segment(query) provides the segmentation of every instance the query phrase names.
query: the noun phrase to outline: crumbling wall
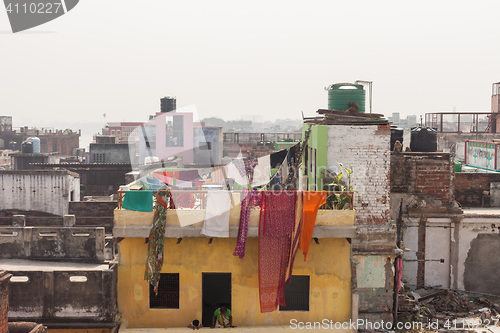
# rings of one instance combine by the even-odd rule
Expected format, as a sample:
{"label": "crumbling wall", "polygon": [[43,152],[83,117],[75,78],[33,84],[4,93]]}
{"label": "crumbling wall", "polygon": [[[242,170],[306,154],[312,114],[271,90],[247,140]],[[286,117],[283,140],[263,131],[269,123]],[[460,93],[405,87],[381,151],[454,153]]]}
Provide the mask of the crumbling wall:
{"label": "crumbling wall", "polygon": [[17,215],[21,215],[25,216],[25,226],[63,226],[63,217],[44,212],[34,211],[26,211],[17,209],[19,210],[0,210],[0,226],[12,226],[13,216]]}
{"label": "crumbling wall", "polygon": [[348,168],[352,168],[351,184],[356,192],[354,199],[354,208],[356,212],[357,225],[387,225],[390,221],[389,182],[390,158],[390,128],[374,125],[366,126],[328,125],[327,168],[335,172],[342,172],[339,162]]}
{"label": "crumbling wall", "polygon": [[92,202],[86,201],[84,202],[70,202],[69,207],[69,214],[76,215],[76,225],[81,226],[101,226],[106,228],[106,232],[111,232],[113,227],[113,218],[114,210],[117,206],[117,201],[105,202]]}
{"label": "crumbling wall", "polygon": [[439,200],[433,205],[448,207],[453,201],[453,168],[450,153],[392,153],[391,158],[391,193],[402,193],[415,196],[428,201]]}
{"label": "crumbling wall", "polygon": [[9,299],[9,282],[11,275],[4,271],[0,271],[0,333],[8,333],[8,321]]}
{"label": "crumbling wall", "polygon": [[484,193],[490,191],[490,183],[500,182],[500,173],[455,173],[453,182],[455,199],[464,207],[476,207],[489,206],[490,204],[488,194]]}
{"label": "crumbling wall", "polygon": [[0,258],[7,259],[81,259],[104,261],[105,257],[105,241],[104,228],[100,227],[94,228],[72,227],[0,227]]}
{"label": "crumbling wall", "polygon": [[22,320],[32,320],[49,324],[63,321],[69,324],[73,322],[79,323],[86,322],[104,322],[113,323],[116,315],[116,267],[105,269],[97,267],[88,267],[67,266],[65,270],[38,270],[12,271],[13,277],[10,288],[10,318],[17,321]]}
{"label": "crumbling wall", "polygon": [[352,240],[353,262],[353,293],[359,295],[359,318],[368,320],[372,322],[392,321],[393,292],[394,288],[394,264],[396,240],[395,235],[395,228],[391,222],[390,207],[390,128],[385,126],[371,125],[358,126],[354,125],[328,125],[327,162],[327,168],[334,172],[344,172],[339,165],[339,163],[348,168],[352,168],[351,184],[356,192],[354,196],[354,208],[356,212],[356,227],[357,237]]}

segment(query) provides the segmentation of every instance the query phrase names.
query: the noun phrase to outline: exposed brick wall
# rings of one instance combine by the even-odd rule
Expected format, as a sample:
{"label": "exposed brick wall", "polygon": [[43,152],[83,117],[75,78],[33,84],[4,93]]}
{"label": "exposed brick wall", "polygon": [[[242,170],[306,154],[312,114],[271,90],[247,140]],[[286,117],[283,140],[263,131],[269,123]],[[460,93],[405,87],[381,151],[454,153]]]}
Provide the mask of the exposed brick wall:
{"label": "exposed brick wall", "polygon": [[117,206],[116,200],[111,202],[70,202],[69,213],[76,216],[76,226],[102,226],[106,228],[106,232],[111,232],[113,225],[114,210]]}
{"label": "exposed brick wall", "polygon": [[441,200],[442,204],[446,206],[453,200],[453,165],[451,161],[451,157],[449,153],[391,153],[391,192],[396,193],[403,193],[430,197]]}
{"label": "exposed brick wall", "polygon": [[389,182],[390,160],[390,128],[376,125],[364,126],[330,125],[328,131],[327,163],[329,169],[341,171],[338,163],[342,163],[346,167],[353,168],[351,183],[355,191],[354,207],[356,211],[357,225],[386,225],[390,223],[390,202]]}
{"label": "exposed brick wall", "polygon": [[12,215],[25,215],[26,226],[63,226],[63,217],[55,215],[50,214],[45,212],[34,211],[14,210],[0,210],[0,225],[7,226],[12,225]]}
{"label": "exposed brick wall", "polygon": [[456,173],[453,181],[454,187],[454,194],[455,198],[462,206],[469,207],[482,207],[483,193],[485,191],[490,191],[490,183],[495,182],[500,182],[500,173]]}
{"label": "exposed brick wall", "polygon": [[8,318],[9,296],[9,282],[11,275],[4,271],[0,271],[0,333],[8,333]]}
{"label": "exposed brick wall", "polygon": [[[107,233],[112,232],[113,222],[113,212],[117,205],[116,201],[110,202],[69,202],[69,214],[76,216],[76,226],[100,226],[105,227]],[[25,215],[26,222],[26,226],[63,226],[63,217],[49,214],[44,212],[34,211],[12,210],[0,210],[0,225],[8,226],[12,225],[12,215]]]}

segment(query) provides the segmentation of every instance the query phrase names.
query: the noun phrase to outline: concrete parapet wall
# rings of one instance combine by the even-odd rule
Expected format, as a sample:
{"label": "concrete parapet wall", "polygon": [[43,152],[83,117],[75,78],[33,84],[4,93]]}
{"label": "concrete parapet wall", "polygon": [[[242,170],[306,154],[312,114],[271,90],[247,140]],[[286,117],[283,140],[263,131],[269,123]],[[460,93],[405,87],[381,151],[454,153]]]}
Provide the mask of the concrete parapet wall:
{"label": "concrete parapet wall", "polygon": [[104,228],[100,227],[94,228],[70,227],[65,228],[55,227],[0,227],[0,258],[7,259],[62,259],[67,260],[71,259],[104,261],[105,257],[104,253],[105,239]]}
{"label": "concrete parapet wall", "polygon": [[15,321],[26,320],[42,322],[50,326],[50,323],[58,323],[65,322],[69,323],[114,322],[116,314],[116,271],[114,267],[106,270],[44,271],[12,271],[13,277],[10,288],[10,304],[9,315],[10,319]]}

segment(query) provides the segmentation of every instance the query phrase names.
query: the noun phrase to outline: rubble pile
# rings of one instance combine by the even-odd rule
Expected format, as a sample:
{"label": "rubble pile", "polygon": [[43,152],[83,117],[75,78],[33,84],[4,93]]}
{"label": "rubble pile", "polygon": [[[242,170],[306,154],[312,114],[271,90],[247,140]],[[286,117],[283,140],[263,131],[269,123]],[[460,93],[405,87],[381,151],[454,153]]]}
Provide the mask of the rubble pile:
{"label": "rubble pile", "polygon": [[399,321],[404,321],[433,322],[438,321],[440,327],[445,327],[456,326],[456,321],[461,321],[463,324],[465,318],[467,321],[474,320],[478,323],[495,326],[496,325],[500,326],[500,305],[492,301],[485,297],[471,297],[465,293],[446,289],[420,289],[406,292],[399,295],[398,304]]}
{"label": "rubble pile", "polygon": [[313,118],[305,118],[306,122],[311,123],[325,125],[387,125],[389,124],[388,120],[384,119],[384,114],[366,113],[360,113],[360,112],[345,110],[347,111],[330,110],[320,109],[316,112],[321,115],[321,117]]}

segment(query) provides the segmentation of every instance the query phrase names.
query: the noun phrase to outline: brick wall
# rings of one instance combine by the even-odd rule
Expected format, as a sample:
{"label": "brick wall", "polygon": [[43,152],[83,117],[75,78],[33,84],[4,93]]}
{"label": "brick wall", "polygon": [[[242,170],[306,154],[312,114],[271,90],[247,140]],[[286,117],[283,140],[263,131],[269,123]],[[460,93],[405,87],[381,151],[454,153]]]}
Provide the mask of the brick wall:
{"label": "brick wall", "polygon": [[402,193],[430,197],[441,201],[444,206],[449,205],[453,199],[453,165],[451,161],[451,157],[449,153],[391,153],[391,193]]}
{"label": "brick wall", "polygon": [[114,210],[117,206],[116,200],[111,202],[70,202],[69,213],[76,216],[76,226],[102,226],[106,228],[106,232],[111,232],[113,225]]}
{"label": "brick wall", "polygon": [[0,271],[0,333],[8,333],[8,318],[9,296],[9,282],[11,275],[4,271]]}
{"label": "brick wall", "polygon": [[[469,207],[481,207],[483,199],[483,191],[490,191],[490,183],[495,182],[500,182],[500,173],[456,173],[453,181],[454,189],[454,197],[462,206]],[[484,204],[488,205],[488,201]]]}
{"label": "brick wall", "polygon": [[[110,202],[69,202],[69,214],[76,216],[76,226],[100,226],[105,227],[107,233],[112,232],[113,222],[113,212],[117,205],[116,201]],[[8,226],[12,225],[12,215],[25,215],[26,222],[26,226],[63,226],[63,217],[49,214],[44,212],[34,211],[12,210],[0,210],[0,225]]]}
{"label": "brick wall", "polygon": [[25,215],[26,226],[63,226],[63,217],[43,212],[35,211],[13,210],[0,210],[0,226],[12,226],[12,215]]}
{"label": "brick wall", "polygon": [[390,223],[390,203],[389,182],[390,160],[390,128],[375,125],[365,126],[330,125],[328,131],[327,164],[329,169],[336,171],[342,171],[337,163],[341,163],[346,167],[353,168],[351,183],[355,191],[354,207],[356,211],[357,224],[363,225],[382,225]]}

